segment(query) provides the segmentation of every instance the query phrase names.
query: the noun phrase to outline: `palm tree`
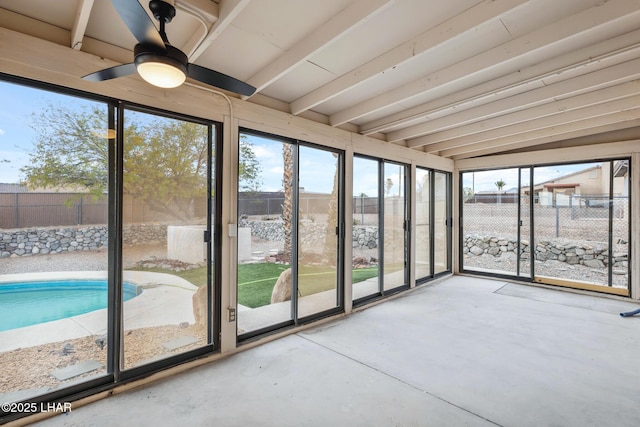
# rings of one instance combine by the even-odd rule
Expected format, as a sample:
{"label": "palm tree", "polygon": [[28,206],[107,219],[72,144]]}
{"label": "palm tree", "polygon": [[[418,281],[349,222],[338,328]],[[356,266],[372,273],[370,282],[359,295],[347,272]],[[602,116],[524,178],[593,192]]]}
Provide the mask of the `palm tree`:
{"label": "palm tree", "polygon": [[498,190],[498,204],[501,204],[501,197],[502,189],[506,186],[506,182],[501,179],[499,181],[495,182],[495,184]]}
{"label": "palm tree", "polygon": [[283,180],[284,200],[282,206],[282,213],[284,234],[283,255],[285,262],[290,262],[292,243],[293,200],[293,180],[294,172],[293,145],[288,143],[283,143],[283,159],[284,165]]}
{"label": "palm tree", "polygon": [[392,179],[391,178],[387,178],[386,182],[386,186],[385,191],[386,189],[386,195],[388,196],[390,195],[390,191],[392,188],[394,184]]}
{"label": "palm tree", "polygon": [[[323,254],[327,260],[335,263],[335,255],[337,248],[337,241],[336,228],[338,224],[338,202],[339,180],[339,175],[338,164],[336,163],[333,186],[329,202],[326,235],[324,243]],[[333,152],[333,157],[337,159],[338,155]]]}

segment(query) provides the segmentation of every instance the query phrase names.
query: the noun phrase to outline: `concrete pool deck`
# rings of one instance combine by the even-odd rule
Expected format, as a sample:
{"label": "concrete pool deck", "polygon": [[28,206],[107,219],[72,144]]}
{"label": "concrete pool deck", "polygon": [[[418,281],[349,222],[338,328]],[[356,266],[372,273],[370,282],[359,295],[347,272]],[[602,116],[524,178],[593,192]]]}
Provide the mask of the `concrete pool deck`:
{"label": "concrete pool deck", "polygon": [[[126,330],[165,325],[178,325],[183,322],[194,323],[192,296],[198,288],[186,280],[174,275],[162,273],[135,271],[124,271],[123,280],[143,288],[143,292],[138,296],[124,303],[124,324]],[[0,353],[18,349],[89,336],[106,334],[107,318],[107,308],[79,315],[26,327],[0,332]],[[59,272],[12,274],[8,274],[0,276],[0,287],[3,283],[71,279],[107,279],[106,271],[63,271]]]}

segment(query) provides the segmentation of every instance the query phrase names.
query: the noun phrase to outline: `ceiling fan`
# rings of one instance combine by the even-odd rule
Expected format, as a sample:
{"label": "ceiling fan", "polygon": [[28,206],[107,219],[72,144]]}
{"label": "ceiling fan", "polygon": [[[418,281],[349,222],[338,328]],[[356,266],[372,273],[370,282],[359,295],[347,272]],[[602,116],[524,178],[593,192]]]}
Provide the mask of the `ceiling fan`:
{"label": "ceiling fan", "polygon": [[250,85],[227,75],[188,62],[187,56],[180,50],[170,44],[165,32],[165,24],[171,22],[176,13],[175,6],[163,0],[151,0],[148,7],[160,24],[159,32],[140,3],[135,0],[111,0],[116,10],[139,43],[134,47],[134,62],[112,67],[86,75],[82,79],[99,82],[138,73],[143,79],[153,85],[164,88],[173,88],[181,85],[188,77],[206,84],[246,96],[250,96],[257,90]]}

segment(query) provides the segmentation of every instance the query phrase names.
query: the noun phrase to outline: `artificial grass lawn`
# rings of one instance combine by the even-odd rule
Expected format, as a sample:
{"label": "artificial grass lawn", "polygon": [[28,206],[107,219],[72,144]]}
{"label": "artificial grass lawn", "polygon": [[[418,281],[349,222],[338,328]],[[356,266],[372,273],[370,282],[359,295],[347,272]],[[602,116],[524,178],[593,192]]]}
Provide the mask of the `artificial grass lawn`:
{"label": "artificial grass lawn", "polygon": [[[238,303],[247,307],[254,308],[270,304],[272,291],[281,272],[290,267],[286,264],[266,263],[257,263],[253,264],[238,264]],[[299,290],[301,297],[336,288],[336,269],[324,266],[299,266]],[[206,267],[172,273],[187,280],[197,286],[203,286],[206,282]],[[371,268],[357,269],[353,270],[353,284],[377,276],[378,267],[369,267]],[[167,273],[167,270],[159,269],[145,269],[138,268],[134,270],[149,271]]]}
{"label": "artificial grass lawn", "polygon": [[[253,308],[270,304],[272,291],[281,272],[287,269],[290,265],[269,263],[260,263],[258,264],[242,264],[238,266],[238,303]],[[324,266],[299,266],[299,281],[298,285],[300,296],[305,296],[336,288],[336,269]],[[378,267],[353,270],[353,284],[378,275]]]}

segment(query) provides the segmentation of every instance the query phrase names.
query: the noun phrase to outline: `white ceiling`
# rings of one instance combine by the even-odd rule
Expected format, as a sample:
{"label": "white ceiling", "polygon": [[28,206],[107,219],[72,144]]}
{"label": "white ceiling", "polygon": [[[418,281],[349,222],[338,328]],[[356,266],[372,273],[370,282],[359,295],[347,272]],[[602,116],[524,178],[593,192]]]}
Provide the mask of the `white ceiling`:
{"label": "white ceiling", "polygon": [[[220,71],[256,86],[259,91],[247,101],[270,106],[387,141],[452,159],[640,138],[640,0],[217,0],[175,0],[178,15],[167,27],[168,40],[189,55],[191,62]],[[75,48],[118,62],[131,62],[136,41],[108,0],[0,0],[0,26]]]}

